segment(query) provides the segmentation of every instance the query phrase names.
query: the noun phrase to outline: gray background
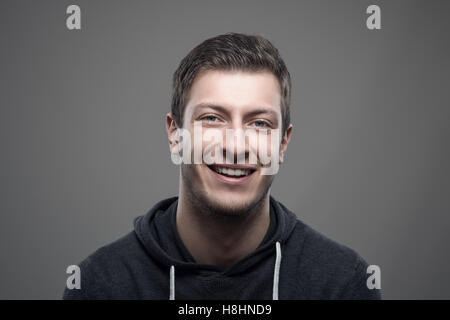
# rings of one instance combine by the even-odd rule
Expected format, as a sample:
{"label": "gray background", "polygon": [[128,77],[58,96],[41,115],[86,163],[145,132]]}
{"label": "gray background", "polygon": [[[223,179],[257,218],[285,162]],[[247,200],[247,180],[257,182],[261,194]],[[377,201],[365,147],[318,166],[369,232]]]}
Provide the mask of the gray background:
{"label": "gray background", "polygon": [[[281,52],[293,77],[292,119],[295,127],[285,163],[274,183],[273,194],[305,222],[335,240],[354,248],[370,263],[380,265],[383,297],[387,299],[450,298],[450,183],[450,161],[449,142],[450,130],[449,1],[271,1],[0,1],[1,42],[0,103],[0,213],[0,299],[59,299],[65,286],[66,266],[79,262],[97,248],[114,240],[131,230],[133,218],[147,212],[158,200],[177,194],[179,170],[170,160],[163,119],[169,109],[171,76],[183,56],[193,47],[206,38],[230,31],[261,34],[273,42]],[[365,27],[366,7],[376,3],[382,8],[382,30],[372,32]],[[67,5],[80,4],[82,12],[82,31],[68,31],[65,25]]]}

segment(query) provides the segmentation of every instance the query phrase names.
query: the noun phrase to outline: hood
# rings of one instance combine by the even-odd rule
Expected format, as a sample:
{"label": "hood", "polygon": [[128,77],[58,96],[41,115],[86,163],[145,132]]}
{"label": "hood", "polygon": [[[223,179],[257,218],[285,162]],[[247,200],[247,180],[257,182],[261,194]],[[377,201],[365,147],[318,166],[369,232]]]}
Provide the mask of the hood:
{"label": "hood", "polygon": [[[231,276],[235,274],[242,273],[249,269],[254,267],[269,255],[276,255],[276,262],[274,274],[274,299],[277,294],[275,291],[275,285],[278,286],[278,275],[281,258],[281,248],[290,236],[298,220],[294,214],[272,197],[270,197],[271,220],[273,216],[276,219],[270,223],[274,223],[272,234],[260,246],[247,256],[231,266],[224,270],[212,265],[201,264],[195,263],[194,259],[185,259],[175,252],[171,247],[174,243],[181,242],[175,224],[175,219],[178,200],[178,197],[172,197],[159,202],[145,215],[138,217],[134,220],[134,229],[138,239],[152,257],[162,265],[167,267],[170,272],[171,298],[174,291],[172,287],[175,281],[174,277],[175,270],[183,270],[183,272],[201,273],[202,272],[221,272],[225,275]],[[161,223],[164,219],[165,223]]]}

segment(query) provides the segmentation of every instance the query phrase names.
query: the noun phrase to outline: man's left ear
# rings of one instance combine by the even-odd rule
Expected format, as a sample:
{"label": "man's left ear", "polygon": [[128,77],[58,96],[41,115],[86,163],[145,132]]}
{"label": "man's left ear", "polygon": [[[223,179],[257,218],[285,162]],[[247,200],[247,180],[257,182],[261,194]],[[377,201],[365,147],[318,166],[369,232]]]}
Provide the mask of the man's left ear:
{"label": "man's left ear", "polygon": [[283,163],[284,159],[284,155],[287,149],[291,136],[293,128],[293,124],[289,124],[288,128],[286,130],[281,142],[280,149],[279,159],[279,163]]}

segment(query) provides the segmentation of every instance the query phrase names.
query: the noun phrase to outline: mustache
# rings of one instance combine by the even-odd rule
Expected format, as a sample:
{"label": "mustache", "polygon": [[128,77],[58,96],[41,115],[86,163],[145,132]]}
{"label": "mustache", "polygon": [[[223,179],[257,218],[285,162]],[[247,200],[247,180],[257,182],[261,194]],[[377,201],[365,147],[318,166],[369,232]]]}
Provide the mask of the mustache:
{"label": "mustache", "polygon": [[[245,150],[236,152],[230,148],[224,148],[219,142],[208,144],[203,150],[202,155],[203,161],[205,156],[210,154],[212,157],[214,153],[214,158],[220,158],[224,161],[215,161],[215,163],[220,164],[249,164],[262,165],[262,164],[258,156],[258,149],[252,146]],[[220,157],[218,157],[220,153]]]}

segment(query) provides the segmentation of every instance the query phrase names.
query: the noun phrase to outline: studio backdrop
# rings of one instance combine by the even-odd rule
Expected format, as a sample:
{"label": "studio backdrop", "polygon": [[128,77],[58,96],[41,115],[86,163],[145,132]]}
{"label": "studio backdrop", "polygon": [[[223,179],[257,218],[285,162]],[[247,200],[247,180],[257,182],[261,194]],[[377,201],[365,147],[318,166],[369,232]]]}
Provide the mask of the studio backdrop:
{"label": "studio backdrop", "polygon": [[[157,201],[177,194],[179,169],[170,159],[164,116],[170,111],[171,77],[179,62],[195,45],[208,38],[228,32],[259,34],[270,40],[279,50],[291,74],[293,83],[291,113],[294,130],[284,163],[275,179],[271,193],[307,224],[329,237],[356,250],[368,263],[380,267],[383,299],[450,299],[450,25],[448,1],[316,1],[112,1],[46,1],[2,1],[0,7],[0,299],[60,299],[66,283],[68,266],[78,263],[96,249],[117,239],[132,230],[133,218],[146,213]],[[380,20],[374,24],[367,10],[372,5],[378,6]],[[70,21],[71,6],[79,8],[79,22]]]}

